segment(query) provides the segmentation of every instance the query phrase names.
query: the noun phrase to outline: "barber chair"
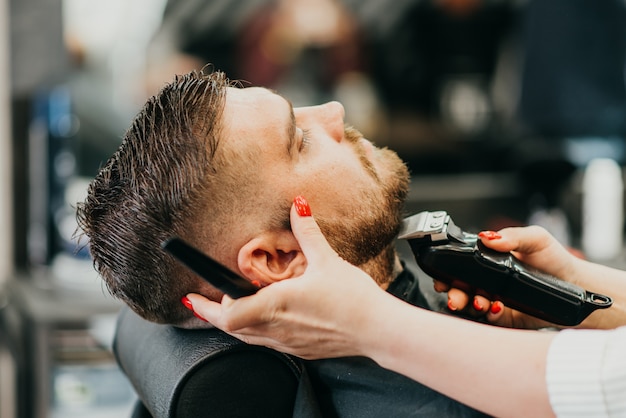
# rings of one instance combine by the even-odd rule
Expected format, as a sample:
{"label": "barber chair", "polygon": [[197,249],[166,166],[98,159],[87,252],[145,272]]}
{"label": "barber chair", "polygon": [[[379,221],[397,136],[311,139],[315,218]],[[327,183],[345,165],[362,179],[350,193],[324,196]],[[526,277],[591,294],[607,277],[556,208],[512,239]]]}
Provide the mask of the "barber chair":
{"label": "barber chair", "polygon": [[308,409],[306,401],[308,386],[300,384],[306,376],[300,360],[264,347],[248,345],[216,329],[186,330],[166,325],[155,324],[142,319],[128,308],[123,308],[119,316],[113,347],[117,362],[134,387],[139,399],[133,411],[132,418],[191,417],[272,417],[313,416],[310,411],[297,413],[298,405],[304,405],[303,409]]}

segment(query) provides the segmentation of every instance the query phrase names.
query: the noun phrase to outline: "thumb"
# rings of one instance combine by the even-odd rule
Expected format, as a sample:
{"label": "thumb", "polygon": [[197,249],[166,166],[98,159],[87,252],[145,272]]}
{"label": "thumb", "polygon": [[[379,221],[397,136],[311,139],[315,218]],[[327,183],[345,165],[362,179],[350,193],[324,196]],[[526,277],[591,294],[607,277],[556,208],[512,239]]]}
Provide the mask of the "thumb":
{"label": "thumb", "polygon": [[293,202],[290,214],[291,225],[292,231],[310,265],[321,263],[326,257],[331,256],[337,257],[336,253],[328,243],[314,218],[312,217],[310,207],[306,199],[301,196],[297,196]]}
{"label": "thumb", "polygon": [[550,245],[554,244],[552,237],[544,228],[532,225],[524,227],[511,227],[502,229],[497,233],[490,231],[484,231],[478,234],[486,245],[498,251],[506,252],[511,251],[515,251],[519,253],[529,254],[543,250]]}

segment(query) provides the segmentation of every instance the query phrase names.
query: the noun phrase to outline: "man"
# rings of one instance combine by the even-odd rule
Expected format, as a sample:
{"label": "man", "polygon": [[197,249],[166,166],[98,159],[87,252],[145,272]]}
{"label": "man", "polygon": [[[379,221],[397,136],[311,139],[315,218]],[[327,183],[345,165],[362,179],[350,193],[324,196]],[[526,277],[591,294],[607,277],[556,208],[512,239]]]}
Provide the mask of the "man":
{"label": "man", "polygon": [[[191,289],[201,290],[218,299],[221,295],[190,273],[185,275],[179,265],[160,250],[159,244],[172,235],[179,235],[234,270],[262,284],[286,278],[303,271],[305,261],[290,233],[288,221],[291,201],[298,194],[306,195],[316,212],[325,232],[344,258],[364,268],[383,286],[391,280],[395,261],[392,243],[399,224],[401,206],[407,192],[408,176],[405,166],[392,151],[376,149],[351,128],[344,129],[342,105],[335,102],[315,107],[292,109],[288,101],[270,91],[259,88],[240,89],[231,87],[222,72],[205,76],[193,72],[178,78],[149,101],[135,120],[120,148],[90,185],[88,197],[79,208],[80,224],[89,239],[96,267],[113,293],[148,320],[185,326],[197,325],[179,301]],[[172,276],[180,277],[172,284]]]}
{"label": "man", "polygon": [[[337,102],[295,109],[283,97],[263,88],[239,89],[220,72],[206,74],[194,72],[178,77],[147,102],[132,124],[121,146],[90,185],[87,199],[78,208],[78,221],[88,238],[95,265],[111,292],[147,320],[190,328],[207,326],[179,301],[191,291],[219,301],[221,293],[182,267],[160,249],[161,242],[176,234],[259,286],[301,275],[307,262],[289,227],[289,212],[294,196],[306,196],[326,237],[342,258],[362,268],[389,292],[412,303],[425,304],[416,281],[400,264],[393,244],[402,216],[402,206],[408,190],[408,170],[393,151],[376,148],[353,128],[343,126],[344,108]],[[379,416],[383,411],[394,416],[472,416],[475,412],[399,375],[383,369],[365,358],[314,361],[306,365],[324,415]]]}

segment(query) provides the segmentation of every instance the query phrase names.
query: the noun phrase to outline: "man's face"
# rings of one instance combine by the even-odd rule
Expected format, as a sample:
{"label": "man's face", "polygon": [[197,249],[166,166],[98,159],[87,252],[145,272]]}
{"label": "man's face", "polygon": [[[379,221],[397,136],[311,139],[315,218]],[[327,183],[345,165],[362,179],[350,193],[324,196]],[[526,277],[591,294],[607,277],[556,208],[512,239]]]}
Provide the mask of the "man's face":
{"label": "man's face", "polygon": [[333,102],[311,107],[294,108],[282,97],[264,88],[228,88],[224,113],[223,146],[244,150],[250,165],[258,171],[253,174],[266,186],[257,193],[270,199],[283,199],[290,202],[296,195],[303,195],[309,202],[313,213],[333,248],[346,260],[357,265],[363,265],[389,246],[396,234],[401,217],[401,210],[408,187],[408,172],[404,164],[395,153],[389,150],[376,148],[356,130],[344,127],[344,110],[341,104]]}

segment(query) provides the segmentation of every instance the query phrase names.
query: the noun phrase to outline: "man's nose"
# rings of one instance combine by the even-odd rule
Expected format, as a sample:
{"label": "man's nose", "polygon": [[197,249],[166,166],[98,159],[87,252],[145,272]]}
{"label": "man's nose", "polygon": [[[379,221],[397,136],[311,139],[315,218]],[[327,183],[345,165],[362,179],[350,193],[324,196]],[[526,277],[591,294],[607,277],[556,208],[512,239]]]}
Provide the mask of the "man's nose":
{"label": "man's nose", "polygon": [[344,122],[345,110],[342,104],[336,101],[332,101],[321,105],[311,107],[301,108],[299,112],[296,112],[296,117],[302,117],[308,119],[308,121],[317,124],[325,130],[331,138],[338,142],[342,141],[344,133]]}

